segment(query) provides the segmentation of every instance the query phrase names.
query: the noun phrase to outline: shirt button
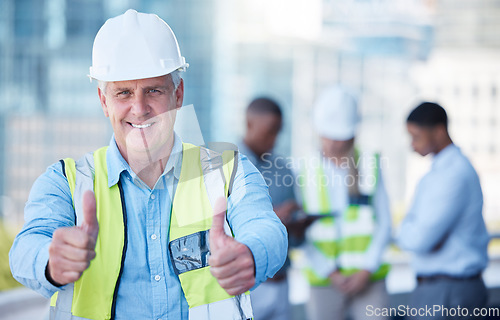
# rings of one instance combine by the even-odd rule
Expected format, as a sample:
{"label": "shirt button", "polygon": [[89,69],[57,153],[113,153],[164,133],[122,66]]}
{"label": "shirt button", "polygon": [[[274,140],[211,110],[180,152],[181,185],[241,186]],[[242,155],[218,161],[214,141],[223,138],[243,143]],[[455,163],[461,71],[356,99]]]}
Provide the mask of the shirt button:
{"label": "shirt button", "polygon": [[155,199],[155,195],[153,194],[151,194],[150,198],[154,200]]}
{"label": "shirt button", "polygon": [[152,240],[156,240],[157,238],[156,234],[152,234],[151,237]]}
{"label": "shirt button", "polygon": [[156,275],[155,278],[156,281],[160,281],[161,278],[160,275]]}

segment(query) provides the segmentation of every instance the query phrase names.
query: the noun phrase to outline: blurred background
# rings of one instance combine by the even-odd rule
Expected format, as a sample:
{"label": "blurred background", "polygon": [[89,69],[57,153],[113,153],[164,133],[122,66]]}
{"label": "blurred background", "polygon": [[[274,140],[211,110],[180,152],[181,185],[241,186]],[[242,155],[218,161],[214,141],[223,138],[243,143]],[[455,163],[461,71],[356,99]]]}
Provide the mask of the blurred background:
{"label": "blurred background", "polygon": [[[15,285],[7,265],[7,254],[12,238],[23,224],[23,208],[33,181],[51,164],[65,157],[79,158],[86,152],[108,144],[112,131],[100,108],[96,87],[88,78],[93,38],[104,21],[133,7],[139,11],[156,13],[170,25],[177,37],[182,52],[190,66],[185,75],[185,105],[193,104],[205,141],[239,142],[245,130],[244,111],[249,101],[256,96],[266,95],[276,99],[284,110],[284,125],[276,151],[285,157],[298,158],[317,152],[319,146],[311,124],[310,114],[316,96],[326,86],[337,83],[347,85],[359,93],[362,118],[358,144],[380,151],[384,158],[384,174],[392,205],[393,225],[396,230],[410,203],[416,183],[429,167],[430,159],[422,159],[411,151],[405,125],[406,114],[421,100],[436,100],[448,111],[452,139],[472,161],[480,176],[484,194],[484,215],[489,232],[495,237],[490,244],[490,266],[485,273],[485,281],[493,294],[490,303],[500,306],[500,266],[500,80],[500,0],[198,0],[0,0],[0,202],[0,284],[0,301],[8,295],[7,289]],[[389,291],[396,302],[414,287],[414,280],[408,265],[408,256],[392,246],[388,254],[394,266],[388,280]],[[291,292],[292,303],[300,306],[307,298],[307,290],[303,290],[298,273]]]}

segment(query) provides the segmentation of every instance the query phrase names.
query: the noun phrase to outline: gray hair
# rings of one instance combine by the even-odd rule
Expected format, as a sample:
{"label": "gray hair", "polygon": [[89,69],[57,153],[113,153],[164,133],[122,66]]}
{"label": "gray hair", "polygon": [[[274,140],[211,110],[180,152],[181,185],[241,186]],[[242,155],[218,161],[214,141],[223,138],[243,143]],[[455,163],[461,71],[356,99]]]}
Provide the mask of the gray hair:
{"label": "gray hair", "polygon": [[[174,86],[174,90],[176,90],[182,79],[181,70],[178,69],[170,73],[171,79]],[[106,88],[108,83],[107,81],[97,80],[97,85],[100,90],[105,94],[106,92]]]}
{"label": "gray hair", "polygon": [[97,80],[97,86],[102,92],[103,93],[105,94],[106,92],[106,88],[108,83],[107,81]]}
{"label": "gray hair", "polygon": [[181,70],[178,69],[170,73],[172,82],[174,86],[174,90],[177,89],[177,88],[181,81],[182,77]]}

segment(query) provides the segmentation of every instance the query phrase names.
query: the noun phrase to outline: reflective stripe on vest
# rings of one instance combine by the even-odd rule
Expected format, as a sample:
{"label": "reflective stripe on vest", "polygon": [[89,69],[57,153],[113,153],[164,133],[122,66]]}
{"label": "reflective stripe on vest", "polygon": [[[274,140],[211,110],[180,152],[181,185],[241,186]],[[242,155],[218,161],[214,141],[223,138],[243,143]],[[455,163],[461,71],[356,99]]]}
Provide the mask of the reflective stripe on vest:
{"label": "reflective stripe on vest", "polygon": [[[169,247],[174,265],[174,269],[178,275],[190,309],[189,311],[190,319],[219,319],[223,320],[242,319],[252,319],[252,312],[249,293],[235,297],[228,295],[211,274],[208,265],[209,246],[208,241],[208,231],[212,224],[213,208],[217,199],[221,197],[227,197],[236,171],[237,161],[234,161],[234,152],[226,151],[222,155],[207,149],[183,144],[183,154],[190,157],[183,157],[183,164],[173,203],[169,238],[170,240]],[[226,220],[225,228],[226,234],[233,235]],[[193,201],[193,195],[199,194],[199,201]],[[206,189],[208,192],[199,192]]]}
{"label": "reflective stripe on vest", "polygon": [[92,260],[89,267],[75,283],[67,285],[51,298],[51,312],[50,319],[60,320],[71,319],[110,319],[114,318],[115,301],[127,245],[126,216],[121,196],[122,192],[120,183],[108,188],[108,182],[106,160],[106,148],[102,148],[86,155],[75,163],[72,159],[66,159],[63,163],[64,172],[67,178],[73,198],[73,205],[75,209],[75,218],[77,226],[81,224],[83,215],[81,203],[82,194],[86,190],[94,190],[96,196],[96,213],[99,224],[99,234],[96,244],[96,258]]}
{"label": "reflective stripe on vest", "polygon": [[[301,184],[304,206],[306,213],[329,215],[316,221],[307,229],[306,236],[309,242],[306,252],[309,265],[304,270],[306,277],[312,286],[330,286],[330,279],[319,276],[315,271],[314,265],[330,266],[332,270],[337,268],[343,275],[348,276],[360,270],[365,266],[366,253],[372,241],[372,235],[375,230],[375,215],[372,200],[378,181],[379,158],[377,154],[372,157],[355,158],[359,176],[358,185],[361,196],[349,198],[349,206],[339,216],[335,216],[328,195],[328,183],[322,166],[313,169],[309,168],[303,171]],[[378,270],[371,275],[371,280],[375,281],[385,278],[389,270],[389,265],[383,263]]]}
{"label": "reflective stripe on vest", "polygon": [[[67,177],[73,199],[77,224],[81,222],[81,198],[85,190],[94,189],[96,194],[97,214],[100,230],[96,245],[96,257],[77,282],[67,285],[52,297],[50,320],[83,319],[113,319],[117,293],[127,245],[126,214],[120,182],[109,189],[107,184],[106,147],[98,150],[93,154],[88,154],[75,163],[71,158],[62,161],[64,173]],[[183,144],[183,156],[181,174],[175,194],[172,209],[172,221],[175,215],[176,225],[171,224],[170,235],[180,235],[177,240],[181,237],[196,239],[196,232],[190,232],[201,225],[206,226],[207,219],[198,220],[204,215],[210,215],[208,228],[203,230],[206,234],[203,239],[208,239],[208,231],[211,225],[212,203],[217,196],[226,196],[231,187],[236,169],[235,151],[224,152],[222,156],[203,148]],[[179,273],[182,288],[190,306],[189,319],[252,319],[252,313],[249,295],[245,294],[237,297],[231,297],[219,286],[215,278],[209,273],[206,265],[201,268],[195,268]],[[198,260],[202,260],[202,254],[209,255],[203,241],[188,242],[196,245],[181,247],[199,253]],[[206,283],[209,283],[214,291],[200,295]],[[198,205],[201,210],[191,216],[193,205]],[[226,221],[226,232],[232,233]],[[178,266],[175,260],[171,252],[174,265]],[[172,240],[168,247],[175,246]],[[222,299],[221,291],[227,294]],[[191,214],[180,215],[186,212]],[[201,240],[200,233],[197,239]]]}

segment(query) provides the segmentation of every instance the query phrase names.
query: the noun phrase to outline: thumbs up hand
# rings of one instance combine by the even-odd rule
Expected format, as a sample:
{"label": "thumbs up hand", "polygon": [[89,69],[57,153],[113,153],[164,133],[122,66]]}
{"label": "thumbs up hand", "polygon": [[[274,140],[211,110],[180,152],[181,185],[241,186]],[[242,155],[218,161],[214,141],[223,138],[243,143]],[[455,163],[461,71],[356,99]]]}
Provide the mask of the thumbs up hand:
{"label": "thumbs up hand", "polygon": [[78,280],[82,274],[89,266],[91,261],[96,255],[94,251],[99,229],[96,213],[96,203],[93,191],[86,191],[83,196],[82,202],[83,214],[83,222],[81,226],[59,228],[53,234],[52,241],[49,247],[49,260],[46,269],[46,276],[49,281],[58,287]]}
{"label": "thumbs up hand", "polygon": [[96,213],[96,203],[94,193],[88,189],[83,195],[82,203],[83,215],[83,223],[80,227],[84,232],[94,240],[94,246],[95,248],[95,243],[97,239],[99,228]]}
{"label": "thumbs up hand", "polygon": [[209,237],[210,253],[209,262],[211,273],[218,281],[219,285],[226,290],[228,294],[233,296],[241,294],[250,289],[255,283],[255,264],[252,252],[247,246],[237,241],[231,236],[226,234],[224,230],[225,215],[227,206],[225,198],[219,198],[214,208],[214,215]]}

